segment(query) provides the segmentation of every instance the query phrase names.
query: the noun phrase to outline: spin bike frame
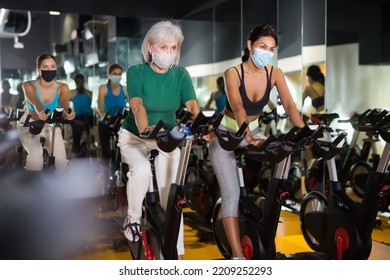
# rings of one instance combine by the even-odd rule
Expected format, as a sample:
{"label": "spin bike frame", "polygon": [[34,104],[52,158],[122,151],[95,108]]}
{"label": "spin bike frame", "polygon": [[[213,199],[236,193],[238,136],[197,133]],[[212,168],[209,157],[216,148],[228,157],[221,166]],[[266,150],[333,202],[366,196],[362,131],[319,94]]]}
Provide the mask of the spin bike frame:
{"label": "spin bike frame", "polygon": [[[45,124],[51,124],[50,131],[51,142],[49,156],[47,164],[47,168],[50,169],[55,167],[54,147],[55,139],[55,128],[61,126],[61,124],[69,123],[73,122],[77,125],[82,125],[82,122],[75,120],[68,121],[63,115],[64,111],[64,108],[55,108],[47,120],[43,121],[44,120],[38,120],[30,121],[32,115],[28,115],[23,125],[25,127],[32,127],[36,126],[40,127],[40,131],[37,135],[41,132]],[[72,112],[72,108],[68,108],[68,114]],[[45,112],[47,114],[51,112],[48,108]]]}
{"label": "spin bike frame", "polygon": [[[151,179],[150,187],[145,200],[144,217],[144,221],[142,227],[142,239],[136,244],[131,244],[130,249],[135,259],[178,259],[177,249],[177,243],[182,215],[183,208],[187,206],[187,202],[184,197],[184,184],[187,167],[193,141],[199,139],[213,131],[220,137],[217,129],[223,116],[222,114],[215,115],[214,111],[201,111],[192,122],[187,122],[191,117],[190,113],[185,114],[180,121],[178,125],[169,132],[159,132],[164,125],[164,121],[160,121],[149,135],[143,135],[140,137],[151,139],[155,139],[159,148],[166,152],[170,152],[184,142],[185,143],[181,150],[181,155],[176,179],[175,183],[171,184],[169,194],[166,211],[164,213],[159,203],[158,193],[155,189],[154,173]],[[220,140],[226,142],[224,146],[238,145],[241,141],[248,123],[246,121],[239,131],[240,136],[234,135],[228,136],[237,140],[228,142],[224,139]],[[153,150],[151,161],[152,170],[154,170],[154,159],[157,151]]]}
{"label": "spin bike frame", "polygon": [[[330,180],[330,191],[327,198],[320,193],[314,192],[305,197],[301,209],[301,228],[304,236],[308,244],[313,250],[323,252],[333,259],[367,259],[371,252],[372,242],[371,235],[375,224],[379,201],[380,196],[390,192],[390,187],[384,183],[389,162],[390,148],[390,135],[389,131],[390,119],[390,114],[380,120],[367,118],[359,122],[359,130],[364,131],[378,132],[386,142],[386,144],[376,171],[371,171],[366,183],[366,191],[360,205],[354,201],[346,194],[342,182],[338,180],[334,157],[338,153],[337,142],[323,141],[314,141],[315,147],[319,154],[327,160],[327,164]],[[315,203],[321,206],[309,210],[311,204]]]}
{"label": "spin bike frame", "polygon": [[[236,150],[236,155],[240,186],[239,216],[238,220],[239,224],[241,242],[246,259],[276,259],[276,253],[275,238],[279,220],[282,204],[290,197],[290,193],[286,189],[288,175],[291,161],[290,157],[295,151],[303,149],[305,143],[311,138],[318,134],[318,130],[313,130],[308,125],[301,129],[294,127],[284,136],[280,139],[270,136],[260,147],[248,146],[243,150]],[[274,174],[270,179],[267,195],[263,204],[259,206],[254,203],[249,197],[244,183],[240,159],[245,155],[252,160],[261,161],[267,161],[275,164]],[[213,223],[213,230],[217,245],[224,258],[231,259],[231,250],[223,226],[222,220],[220,216],[221,201],[218,201],[214,210]]]}

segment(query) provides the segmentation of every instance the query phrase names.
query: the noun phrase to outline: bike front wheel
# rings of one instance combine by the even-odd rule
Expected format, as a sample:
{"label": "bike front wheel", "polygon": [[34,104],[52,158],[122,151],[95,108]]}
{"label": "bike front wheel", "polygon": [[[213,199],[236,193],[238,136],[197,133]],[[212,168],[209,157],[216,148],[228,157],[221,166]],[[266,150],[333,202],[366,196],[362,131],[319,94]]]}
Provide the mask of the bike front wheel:
{"label": "bike front wheel", "polygon": [[328,204],[327,200],[323,194],[319,192],[310,192],[303,200],[301,207],[300,214],[300,224],[301,230],[305,240],[311,249],[315,251],[319,251],[320,247],[319,239],[318,241],[314,236],[319,236],[313,230],[320,230],[320,227],[310,226],[313,222],[312,220],[315,216],[314,214],[319,214],[323,213]]}

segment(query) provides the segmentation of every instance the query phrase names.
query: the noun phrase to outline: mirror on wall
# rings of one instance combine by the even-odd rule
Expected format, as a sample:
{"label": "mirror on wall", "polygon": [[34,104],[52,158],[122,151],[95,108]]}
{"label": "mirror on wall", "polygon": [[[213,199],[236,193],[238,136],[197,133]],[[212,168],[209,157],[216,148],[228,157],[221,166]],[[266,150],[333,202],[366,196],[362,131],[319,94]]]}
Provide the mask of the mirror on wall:
{"label": "mirror on wall", "polygon": [[[278,31],[279,35],[278,66],[284,71],[289,88],[297,107],[303,115],[309,118],[312,113],[316,112],[310,97],[303,100],[303,92],[307,86],[310,86],[307,75],[307,68],[311,65],[318,65],[325,74],[326,66],[326,0],[278,0]],[[323,95],[321,91],[318,95]]]}
{"label": "mirror on wall", "polygon": [[[327,111],[325,92],[326,85],[322,81],[322,75],[326,77],[326,0],[302,0],[302,84],[301,98],[302,103],[302,113],[308,117],[312,114]],[[303,100],[304,92],[308,92],[309,96]],[[308,69],[310,66],[310,79],[308,75]]]}
{"label": "mirror on wall", "polygon": [[[95,104],[98,86],[106,81],[107,77],[106,69],[110,63],[119,62],[126,70],[130,65],[143,62],[140,51],[140,47],[143,37],[150,26],[161,18],[131,18],[115,16],[93,15],[87,15],[71,13],[60,13],[55,15],[45,12],[30,11],[32,16],[30,32],[18,40],[26,46],[22,49],[13,48],[13,41],[0,36],[0,63],[2,71],[1,77],[13,79],[20,81],[35,78],[35,60],[38,55],[44,52],[51,52],[57,56],[59,67],[58,79],[69,84],[70,89],[75,86],[73,79],[74,74],[80,72],[86,76],[88,88],[95,93],[93,104]],[[267,23],[276,26],[276,1],[270,1],[260,2],[255,0],[226,0],[204,5],[180,19],[176,20],[182,26],[185,39],[183,44],[180,64],[187,67],[192,77],[201,106],[206,103],[212,92],[216,90],[216,80],[227,68],[239,64],[243,48],[246,42],[247,35],[253,26],[260,23]],[[261,9],[271,11],[264,14],[259,22],[257,10]],[[12,72],[17,73],[13,76],[7,74]],[[22,14],[27,11],[17,11]]]}
{"label": "mirror on wall", "polygon": [[[303,21],[302,14],[302,0],[277,0],[277,16],[278,22],[277,27],[279,43],[277,55],[277,65],[283,72],[285,76],[287,85],[298,110],[301,111],[302,107],[301,97],[302,89],[302,25]],[[278,105],[277,108],[278,115],[284,115],[285,112],[278,99],[277,93],[274,89],[271,96],[273,102]],[[282,131],[284,132],[293,125],[287,119],[283,119],[283,127],[287,127]]]}
{"label": "mirror on wall", "polygon": [[[181,64],[189,69],[198,93],[203,104],[210,93],[216,89],[215,81],[227,68],[240,63],[241,54],[248,33],[255,24],[268,23],[278,28],[279,41],[278,56],[274,62],[284,71],[291,91],[299,109],[308,112],[312,110],[309,98],[302,104],[302,91],[307,84],[306,69],[313,64],[319,65],[326,77],[326,109],[348,116],[354,111],[359,112],[368,107],[382,106],[390,103],[388,92],[389,82],[387,78],[389,69],[388,36],[389,20],[385,17],[386,11],[390,10],[388,1],[375,0],[369,7],[361,0],[357,1],[347,0],[339,3],[335,0],[280,0],[276,1],[236,0],[219,1],[196,11],[179,20],[185,36],[182,52]],[[31,11],[31,26],[27,10],[11,10],[0,14],[0,77],[14,80],[12,87],[15,92],[17,82],[32,78],[35,74],[35,60],[37,55],[45,51],[56,52],[62,65],[60,78],[73,86],[72,76],[74,72],[79,71],[88,76],[88,86],[95,91],[98,85],[107,79],[106,68],[109,63],[119,61],[126,68],[132,64],[143,62],[139,47],[146,30],[159,18],[133,18],[97,15],[82,15],[71,13],[52,15],[43,11]],[[258,9],[270,11],[259,18]],[[5,24],[5,16],[11,19]],[[21,36],[13,36],[8,33],[15,33]],[[96,35],[88,38],[89,33]]]}

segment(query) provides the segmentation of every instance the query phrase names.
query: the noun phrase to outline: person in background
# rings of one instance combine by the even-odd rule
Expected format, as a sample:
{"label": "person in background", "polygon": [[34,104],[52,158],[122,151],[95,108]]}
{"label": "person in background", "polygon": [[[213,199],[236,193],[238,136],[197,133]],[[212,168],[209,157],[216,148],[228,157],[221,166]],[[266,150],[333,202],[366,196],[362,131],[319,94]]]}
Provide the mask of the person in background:
{"label": "person in background", "polygon": [[[249,34],[241,64],[227,69],[224,74],[227,99],[224,115],[219,128],[225,130],[236,132],[245,120],[249,122],[246,135],[239,147],[243,147],[249,144],[257,146],[261,145],[265,139],[256,136],[259,130],[258,119],[263,109],[267,105],[272,88],[276,86],[280,98],[286,112],[296,126],[303,128],[304,124],[296,107],[286,83],[285,76],[280,68],[270,65],[278,43],[277,33],[273,27],[264,24],[255,26]],[[209,146],[211,162],[220,186],[222,202],[221,208],[222,212],[222,220],[228,241],[232,250],[232,259],[245,259],[242,247],[238,222],[238,208],[240,195],[238,174],[234,151],[227,151],[222,148],[217,141],[211,141]]]}
{"label": "person in background", "polygon": [[17,86],[17,90],[18,94],[17,96],[17,100],[15,104],[15,109],[24,109],[25,103],[25,98],[23,88],[23,82],[20,82]]}
{"label": "person in background", "polygon": [[106,121],[100,120],[98,126],[99,138],[101,146],[102,152],[102,159],[107,163],[110,157],[110,140],[111,130],[108,124],[113,116],[114,117],[117,112],[122,110],[125,108],[127,100],[127,92],[126,87],[120,84],[122,77],[123,72],[123,68],[120,64],[114,63],[109,66],[107,70],[108,82],[99,86],[97,103],[98,107],[98,112],[101,119],[105,119]]}
{"label": "person in background", "polygon": [[319,66],[315,65],[312,65],[308,67],[306,75],[307,75],[309,85],[304,88],[303,95],[303,104],[307,97],[311,97],[311,102],[317,113],[324,112],[325,92],[325,77],[321,70]]}
{"label": "person in background", "polygon": [[217,113],[223,112],[224,108],[225,110],[226,102],[226,93],[224,87],[224,80],[222,76],[221,76],[216,79],[217,84],[217,91],[211,93],[211,95],[208,101],[205,106],[205,109],[209,109],[213,101],[215,101],[216,110],[214,111]]}
{"label": "person in background", "polygon": [[[127,85],[131,110],[125,119],[119,132],[119,145],[123,159],[129,166],[127,188],[128,214],[123,223],[123,232],[127,239],[135,243],[140,239],[141,227],[142,203],[147,192],[152,174],[149,159],[149,154],[152,149],[156,149],[160,152],[155,161],[156,178],[159,191],[161,206],[165,212],[167,203],[170,185],[175,181],[180,159],[180,151],[178,147],[170,153],[165,152],[158,148],[156,141],[146,140],[139,137],[141,132],[150,132],[159,120],[164,120],[166,124],[163,129],[172,129],[176,123],[176,112],[180,107],[182,102],[190,113],[199,114],[199,108],[191,78],[187,70],[183,67],[178,66],[180,55],[181,45],[184,39],[181,28],[170,21],[162,21],[153,25],[145,36],[141,48],[145,63],[132,66],[127,70]],[[181,219],[181,227],[179,233],[177,248],[179,259],[183,259],[184,251],[183,228],[183,219]]]}
{"label": "person in background", "polygon": [[[69,103],[69,89],[67,84],[55,80],[57,73],[57,62],[55,57],[47,52],[38,56],[36,60],[36,67],[37,79],[23,82],[23,88],[26,101],[26,111],[18,123],[18,128],[20,132],[20,138],[23,146],[27,153],[27,157],[25,169],[29,171],[41,171],[43,167],[43,151],[40,139],[42,136],[46,139],[45,143],[50,146],[51,141],[49,125],[46,123],[41,132],[31,131],[28,127],[24,127],[23,124],[27,116],[30,115],[32,120],[47,120],[53,110],[60,107],[64,109],[64,117],[68,120],[74,119],[75,115],[74,111],[68,113]],[[55,158],[55,166],[57,170],[65,170],[67,163],[66,152],[62,134],[60,127],[54,127],[55,131],[55,138],[53,154]],[[49,114],[44,111],[47,109],[51,111]]]}
{"label": "person in background", "polygon": [[70,99],[72,100],[75,113],[75,119],[83,122],[83,125],[77,125],[72,122],[72,139],[73,137],[72,149],[73,157],[80,156],[81,148],[81,142],[84,131],[86,132],[86,137],[87,147],[90,142],[89,131],[93,124],[93,111],[91,107],[92,99],[92,91],[85,88],[85,77],[79,73],[75,75],[74,79],[76,86],[76,88],[70,91]]}
{"label": "person in background", "polygon": [[10,91],[11,87],[10,83],[9,83],[8,79],[4,79],[2,82],[2,91],[0,95],[0,113],[4,113],[7,114],[9,110],[11,110],[13,106],[12,105],[12,96],[13,96]]}
{"label": "person in background", "polygon": [[109,184],[109,162],[112,157],[110,143],[113,131],[110,127],[110,121],[117,113],[125,108],[127,101],[127,92],[126,87],[121,84],[123,68],[120,64],[115,63],[110,65],[107,70],[108,82],[99,86],[98,93],[97,107],[100,118],[98,125],[98,132],[101,149],[102,169],[102,188],[102,192],[105,192],[106,188]]}

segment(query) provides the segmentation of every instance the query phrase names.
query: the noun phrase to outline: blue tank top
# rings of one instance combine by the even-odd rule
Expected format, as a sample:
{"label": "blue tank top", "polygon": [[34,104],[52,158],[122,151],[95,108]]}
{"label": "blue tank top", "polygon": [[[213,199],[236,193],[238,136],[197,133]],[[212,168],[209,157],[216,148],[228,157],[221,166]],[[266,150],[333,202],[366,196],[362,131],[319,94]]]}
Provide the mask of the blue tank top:
{"label": "blue tank top", "polygon": [[[271,90],[271,80],[273,69],[273,65],[270,72],[270,75],[268,75],[268,71],[267,67],[264,67],[266,71],[267,81],[267,85],[264,96],[260,100],[253,102],[248,98],[245,87],[244,80],[244,73],[243,64],[241,64],[241,68],[242,78],[240,75],[237,69],[234,67],[241,81],[240,83],[239,90],[243,105],[245,109],[248,116],[256,116],[261,114],[263,109],[267,104],[268,103]],[[231,106],[227,100],[226,105],[226,109],[227,109],[232,112]]]}
{"label": "blue tank top", "polygon": [[216,113],[222,112],[225,109],[226,105],[226,100],[227,100],[225,91],[223,91],[223,93],[215,100],[216,108]]}
{"label": "blue tank top", "polygon": [[[58,82],[56,82],[56,85],[53,98],[51,102],[50,103],[46,103],[42,101],[38,87],[37,81],[35,79],[34,83],[36,90],[36,95],[39,100],[41,103],[44,109],[44,110],[48,109],[52,112],[56,108],[60,107],[59,97],[58,92]],[[34,105],[32,104],[27,100],[26,101],[26,105],[29,111],[37,113],[36,112]]]}
{"label": "blue tank top", "polygon": [[87,93],[83,92],[81,93],[76,93],[72,100],[73,102],[74,109],[76,116],[83,115],[92,115],[93,113],[91,106],[91,102],[92,100],[90,96]]}
{"label": "blue tank top", "polygon": [[126,102],[126,98],[123,87],[124,86],[120,85],[120,92],[118,96],[114,95],[112,91],[111,86],[108,82],[107,85],[107,93],[104,99],[104,104],[103,102],[105,112],[110,115],[113,116],[117,113],[118,110],[122,110],[125,108]]}

